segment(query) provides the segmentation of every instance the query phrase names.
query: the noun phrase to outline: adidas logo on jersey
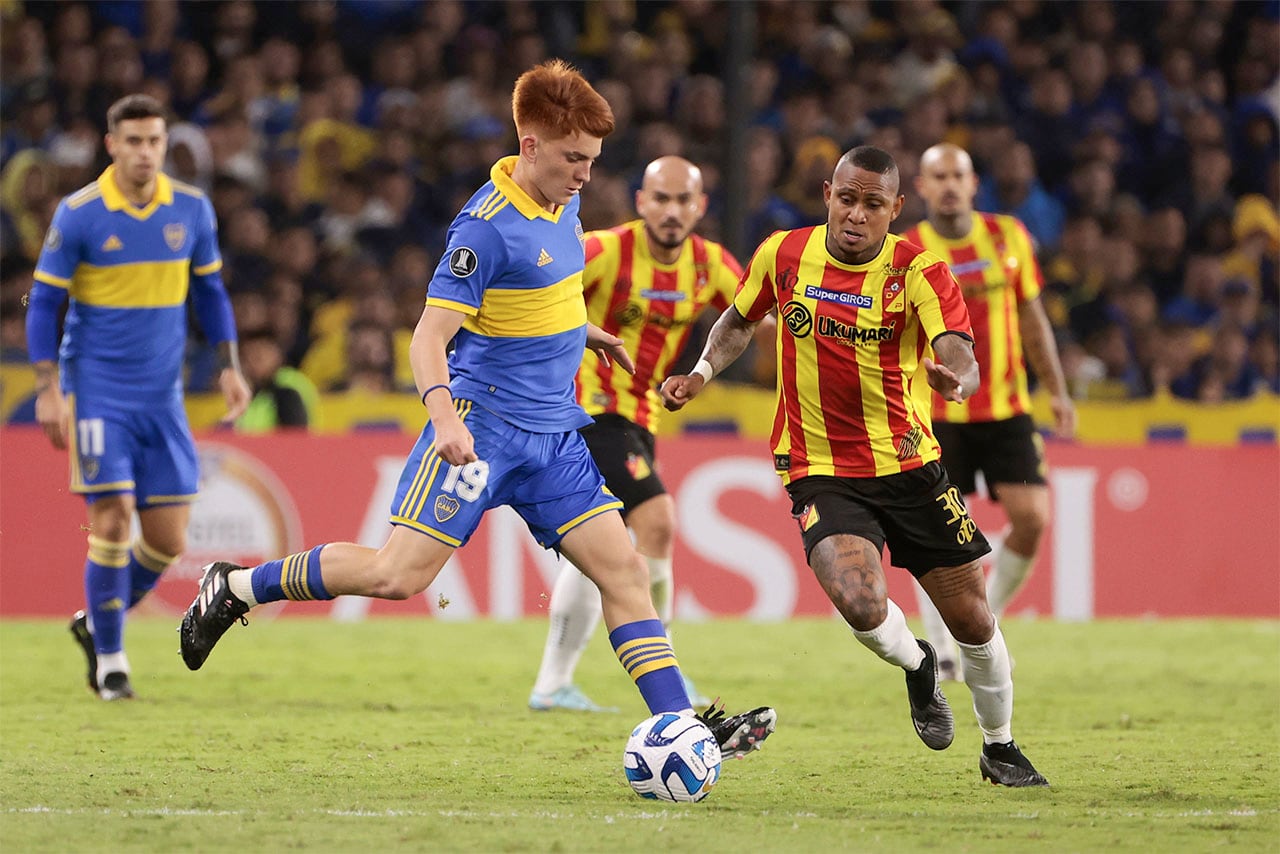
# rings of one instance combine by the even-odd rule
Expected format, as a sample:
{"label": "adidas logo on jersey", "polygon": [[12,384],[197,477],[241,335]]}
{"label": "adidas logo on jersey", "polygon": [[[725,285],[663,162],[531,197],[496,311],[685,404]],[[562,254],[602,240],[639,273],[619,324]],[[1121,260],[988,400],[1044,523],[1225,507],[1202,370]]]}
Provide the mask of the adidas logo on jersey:
{"label": "adidas logo on jersey", "polygon": [[123,243],[116,235],[112,234],[102,245],[102,251],[117,251],[123,249]]}
{"label": "adidas logo on jersey", "polygon": [[537,266],[541,267],[553,262],[553,259],[544,248],[540,250],[539,256],[537,262]]}

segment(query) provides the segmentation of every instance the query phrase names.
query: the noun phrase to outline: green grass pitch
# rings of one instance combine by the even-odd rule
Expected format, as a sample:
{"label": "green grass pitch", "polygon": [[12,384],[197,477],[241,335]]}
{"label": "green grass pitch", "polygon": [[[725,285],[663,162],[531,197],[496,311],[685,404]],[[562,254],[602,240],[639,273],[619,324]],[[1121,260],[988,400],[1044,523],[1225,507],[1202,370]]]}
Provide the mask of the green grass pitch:
{"label": "green grass pitch", "polygon": [[177,653],[176,620],[139,618],[128,629],[137,700],[105,705],[86,690],[79,655],[62,621],[0,622],[0,843],[5,851],[554,851],[973,851],[1274,851],[1280,848],[1280,624],[1275,621],[1101,621],[1086,625],[1009,619],[1004,630],[1017,661],[1015,735],[1053,787],[1048,790],[1006,790],[982,784],[976,765],[980,739],[964,685],[946,686],[957,716],[957,742],[943,753],[926,750],[910,727],[902,675],[857,645],[840,622],[820,619],[767,624],[721,621],[676,626],[674,641],[683,664],[704,692],[722,695],[733,711],[768,702],[779,710],[779,729],[759,754],[727,763],[717,789],[701,804],[676,806],[637,799],[621,775],[621,752],[630,727],[648,714],[599,632],[585,656],[577,680],[596,701],[621,707],[621,714],[533,713],[525,705],[544,640],[545,621],[449,623],[417,619],[379,619],[351,625],[315,620],[255,621],[232,629],[200,673],[186,672]]}

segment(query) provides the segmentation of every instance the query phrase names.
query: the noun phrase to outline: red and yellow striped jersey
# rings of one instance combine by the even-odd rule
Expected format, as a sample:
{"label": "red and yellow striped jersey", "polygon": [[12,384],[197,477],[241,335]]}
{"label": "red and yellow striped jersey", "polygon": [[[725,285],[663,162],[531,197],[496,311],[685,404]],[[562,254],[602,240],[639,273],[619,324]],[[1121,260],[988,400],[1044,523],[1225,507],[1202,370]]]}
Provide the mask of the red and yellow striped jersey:
{"label": "red and yellow striped jersey", "polygon": [[1019,306],[1038,297],[1044,281],[1025,227],[1013,216],[974,212],[968,236],[954,240],[943,237],[925,220],[902,236],[946,260],[961,288],[975,332],[975,352],[983,382],[978,391],[963,403],[953,403],[931,393],[933,419],[954,422],[981,422],[1008,419],[1031,411],[1019,318]]}
{"label": "red and yellow striped jersey", "polygon": [[888,235],[880,253],[869,263],[851,266],[837,261],[826,252],[826,225],[774,233],[759,247],[751,261],[733,304],[748,321],[759,321],[776,305],[779,313],[777,406],[772,435],[775,465],[785,484],[807,475],[878,477],[918,468],[941,456],[927,408],[913,391],[913,384],[926,381],[916,370],[932,339],[948,331],[971,337],[968,313],[955,280],[943,260],[894,235]]}
{"label": "red and yellow striped jersey", "polygon": [[685,240],[677,262],[662,264],[651,256],[641,219],[607,230],[589,232],[585,238],[584,293],[589,321],[622,339],[637,368],[633,376],[613,364],[604,365],[592,350],[587,352],[577,376],[578,401],[591,416],[614,412],[653,432],[662,408],[656,385],[665,379],[667,369],[686,344],[693,323],[704,308],[713,306],[722,311],[731,303],[743,270],[737,260],[720,245],[693,234]]}

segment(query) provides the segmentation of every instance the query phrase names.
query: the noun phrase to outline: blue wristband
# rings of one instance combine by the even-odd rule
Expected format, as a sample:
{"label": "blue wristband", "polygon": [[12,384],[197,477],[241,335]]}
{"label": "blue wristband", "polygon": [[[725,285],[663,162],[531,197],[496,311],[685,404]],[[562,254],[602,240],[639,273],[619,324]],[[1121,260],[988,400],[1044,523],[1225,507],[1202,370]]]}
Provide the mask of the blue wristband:
{"label": "blue wristband", "polygon": [[450,386],[447,384],[438,384],[428,387],[422,394],[422,402],[425,407],[426,403],[426,397],[432,392],[438,389],[443,389],[450,390]]}

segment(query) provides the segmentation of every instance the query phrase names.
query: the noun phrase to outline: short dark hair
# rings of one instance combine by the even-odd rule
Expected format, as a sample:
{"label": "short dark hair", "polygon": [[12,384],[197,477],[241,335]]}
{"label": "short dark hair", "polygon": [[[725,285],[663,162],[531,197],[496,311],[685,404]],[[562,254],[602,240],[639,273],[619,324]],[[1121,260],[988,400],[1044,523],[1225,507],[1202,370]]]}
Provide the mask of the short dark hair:
{"label": "short dark hair", "polygon": [[896,162],[890,153],[875,146],[863,145],[854,148],[846,152],[841,158],[839,165],[848,164],[874,173],[883,175],[896,172],[898,168]]}
{"label": "short dark hair", "polygon": [[111,105],[107,112],[107,124],[109,133],[115,133],[120,122],[130,120],[153,118],[160,118],[168,124],[168,116],[167,111],[159,101],[150,95],[142,94],[133,94],[121,98]]}

